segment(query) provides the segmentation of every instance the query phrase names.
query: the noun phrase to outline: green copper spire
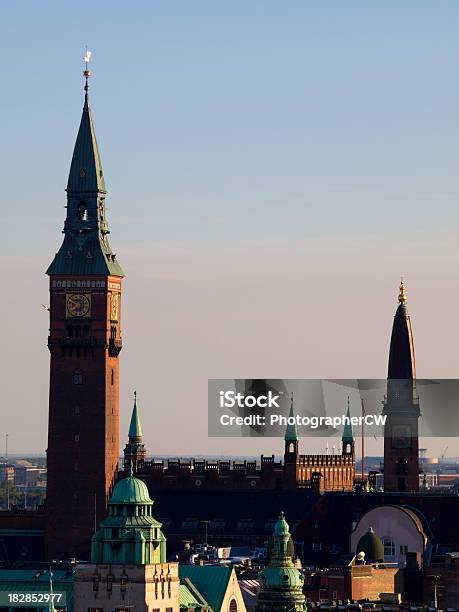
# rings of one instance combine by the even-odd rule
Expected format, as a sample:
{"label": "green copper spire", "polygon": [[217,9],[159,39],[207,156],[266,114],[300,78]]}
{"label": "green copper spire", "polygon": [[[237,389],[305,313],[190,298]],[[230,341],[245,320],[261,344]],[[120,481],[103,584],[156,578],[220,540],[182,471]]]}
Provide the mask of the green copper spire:
{"label": "green copper spire", "polygon": [[65,274],[74,275],[102,275],[125,276],[108,242],[108,226],[105,205],[106,190],[101,161],[88,99],[88,79],[91,74],[87,67],[84,73],[86,79],[84,107],[72,158],[67,187],[67,213],[63,232],[65,237],[62,245],[47,271],[49,275]]}
{"label": "green copper spire", "polygon": [[108,517],[101,522],[99,530],[92,537],[91,563],[116,564],[133,564],[140,565],[158,563],[164,563],[166,559],[166,539],[161,530],[161,524],[152,517],[152,510],[153,502],[150,498],[147,486],[143,481],[130,475],[118,482],[114,488],[108,507]]}
{"label": "green copper spire", "polygon": [[134,390],[134,402],[128,435],[128,441],[124,449],[124,465],[125,473],[132,471],[133,473],[137,473],[139,466],[146,458],[146,450],[144,445],[142,442],[142,432],[137,401],[137,394]]}
{"label": "green copper spire", "polygon": [[129,442],[134,442],[140,440],[142,437],[142,432],[140,420],[138,411],[137,402],[137,395],[135,390],[134,395],[134,405],[132,413],[128,435],[129,439]]}
{"label": "green copper spire", "polygon": [[343,444],[346,443],[352,443],[354,439],[353,437],[353,433],[352,426],[350,422],[351,415],[350,414],[350,400],[348,395],[348,398],[347,411],[346,415],[350,421],[345,423],[343,430],[342,439]]}
{"label": "green copper spire", "polygon": [[85,94],[83,112],[73,154],[67,187],[67,193],[78,192],[97,192],[106,193],[101,161],[92,119],[91,111],[89,107],[88,92],[89,87],[88,80],[91,74],[87,66],[90,56],[85,55],[86,68],[83,74],[85,78]]}
{"label": "green copper spire", "polygon": [[[286,431],[284,437],[285,442],[294,442],[298,441],[298,435],[296,423],[290,424],[290,422],[287,426]],[[289,420],[295,418],[293,407],[293,392],[291,395],[291,402],[289,414]]]}
{"label": "green copper spire", "polygon": [[303,612],[307,610],[303,589],[304,577],[293,561],[293,544],[288,524],[282,511],[274,528],[273,540],[269,564],[260,575],[260,590],[256,607],[256,612],[270,612],[274,610],[278,612]]}

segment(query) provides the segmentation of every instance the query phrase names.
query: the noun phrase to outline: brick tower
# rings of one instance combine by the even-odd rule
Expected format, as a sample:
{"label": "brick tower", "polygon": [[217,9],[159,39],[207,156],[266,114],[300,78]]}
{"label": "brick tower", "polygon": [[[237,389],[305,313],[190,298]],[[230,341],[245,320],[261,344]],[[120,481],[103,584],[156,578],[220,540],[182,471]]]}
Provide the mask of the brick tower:
{"label": "brick tower", "polygon": [[419,402],[416,390],[416,375],[413,338],[410,319],[406,305],[406,294],[403,280],[400,285],[399,305],[395,314],[391,338],[388,370],[387,393],[384,405],[383,412],[387,417],[384,433],[384,491],[419,491],[419,463],[418,420],[420,415]]}
{"label": "brick tower", "polygon": [[122,347],[120,331],[121,283],[123,272],[109,244],[105,205],[106,189],[88,98],[88,79],[90,73],[86,64],[84,107],[71,164],[67,187],[67,208],[63,243],[47,271],[50,278],[50,326],[48,342],[50,353],[50,382],[47,462],[48,476],[46,507],[46,559],[74,557],[89,558],[91,536],[100,520],[105,517],[107,501],[117,471],[119,451],[119,353]]}

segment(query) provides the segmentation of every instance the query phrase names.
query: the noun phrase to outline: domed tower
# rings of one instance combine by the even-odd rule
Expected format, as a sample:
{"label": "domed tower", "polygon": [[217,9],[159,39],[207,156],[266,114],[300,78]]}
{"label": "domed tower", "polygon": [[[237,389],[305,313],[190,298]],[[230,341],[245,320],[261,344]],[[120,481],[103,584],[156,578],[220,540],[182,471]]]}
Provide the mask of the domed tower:
{"label": "domed tower", "polygon": [[134,392],[134,405],[131,418],[128,436],[128,442],[124,449],[124,467],[125,473],[129,473],[130,469],[135,474],[137,473],[139,464],[145,460],[146,456],[146,450],[142,440],[142,430],[139,415],[136,392]]}
{"label": "domed tower", "polygon": [[384,547],[380,538],[375,533],[371,526],[368,531],[361,537],[356,548],[356,552],[358,563],[384,563]]}
{"label": "domed tower", "polygon": [[166,562],[166,539],[161,530],[161,524],[153,518],[152,513],[153,502],[149,496],[148,488],[142,480],[135,478],[132,474],[117,483],[114,489],[108,505],[108,517],[101,522],[100,528],[94,535],[92,539],[91,562],[101,564],[111,564],[116,563],[140,565],[162,563]]}
{"label": "domed tower", "polygon": [[307,610],[303,590],[304,578],[301,572],[294,564],[291,536],[289,526],[285,520],[283,512],[281,512],[273,533],[273,541],[269,564],[260,575],[260,589],[255,612],[287,612],[291,611],[302,612]]}
{"label": "domed tower", "polygon": [[406,304],[407,298],[403,279],[400,284],[398,297],[399,305],[396,311],[393,324],[390,346],[387,383],[387,393],[384,404],[383,414],[387,416],[384,431],[384,491],[419,491],[419,463],[418,424],[420,413],[419,402],[416,390],[416,374],[413,337],[411,323]]}
{"label": "domed tower", "polygon": [[152,517],[153,502],[143,481],[131,475],[121,480],[116,484],[108,504],[108,516],[102,521],[92,540],[91,563],[77,563],[74,590],[74,612],[86,612],[90,609],[99,610],[150,610],[155,609],[176,612],[180,610],[178,562],[166,562],[166,539],[162,532],[162,525]]}

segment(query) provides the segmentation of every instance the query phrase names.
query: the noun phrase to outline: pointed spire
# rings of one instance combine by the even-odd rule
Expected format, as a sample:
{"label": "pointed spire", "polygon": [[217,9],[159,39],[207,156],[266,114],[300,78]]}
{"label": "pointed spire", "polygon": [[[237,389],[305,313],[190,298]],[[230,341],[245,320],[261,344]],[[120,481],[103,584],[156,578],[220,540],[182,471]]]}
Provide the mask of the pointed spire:
{"label": "pointed spire", "polygon": [[47,271],[48,275],[107,275],[123,277],[124,273],[108,241],[109,231],[105,205],[106,191],[101,161],[88,99],[88,80],[92,73],[88,69],[88,62],[92,54],[87,50],[84,59],[86,68],[83,74],[85,78],[83,111],[71,163],[67,186],[67,212],[64,227],[64,241]]}
{"label": "pointed spire", "polygon": [[141,440],[142,436],[142,432],[137,403],[137,394],[134,390],[134,404],[130,424],[128,436],[129,436],[129,441],[131,442],[135,440]]}
{"label": "pointed spire", "polygon": [[[297,428],[296,423],[288,423],[285,433],[284,438],[285,442],[294,442],[298,441],[298,435]],[[291,419],[295,419],[293,408],[293,402],[294,400],[292,391],[291,398],[291,402],[289,414],[289,422]]]}
{"label": "pointed spire", "polygon": [[394,319],[391,338],[389,355],[388,374],[388,379],[407,379],[414,380],[416,377],[415,367],[414,344],[410,319],[406,305],[406,288],[402,278],[399,288],[399,294],[398,298],[399,304]]}
{"label": "pointed spire", "polygon": [[88,63],[92,53],[87,50],[84,59],[86,68],[83,74],[85,78],[85,84],[84,89],[85,93],[83,111],[77,138],[73,154],[67,187],[67,193],[78,192],[97,192],[106,193],[101,161],[96,138],[88,97],[88,79],[92,74],[88,67]]}
{"label": "pointed spire", "polygon": [[348,420],[345,424],[344,428],[343,429],[342,440],[343,444],[346,443],[352,443],[353,441],[353,434],[352,425],[350,421],[351,416],[350,413],[350,399],[348,395],[347,402],[347,411],[346,416]]}

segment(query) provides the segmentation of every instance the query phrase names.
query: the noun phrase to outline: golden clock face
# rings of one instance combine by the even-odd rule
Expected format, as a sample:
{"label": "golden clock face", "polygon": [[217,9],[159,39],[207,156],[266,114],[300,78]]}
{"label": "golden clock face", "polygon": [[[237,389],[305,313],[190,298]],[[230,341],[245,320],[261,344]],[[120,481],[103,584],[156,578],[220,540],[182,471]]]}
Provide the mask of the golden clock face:
{"label": "golden clock face", "polygon": [[111,296],[111,320],[116,321],[118,321],[119,301],[119,294],[117,293],[112,293]]}
{"label": "golden clock face", "polygon": [[90,294],[80,294],[75,293],[71,294],[67,294],[66,299],[66,311],[67,317],[86,317],[90,316],[91,303],[90,298],[91,298]]}

